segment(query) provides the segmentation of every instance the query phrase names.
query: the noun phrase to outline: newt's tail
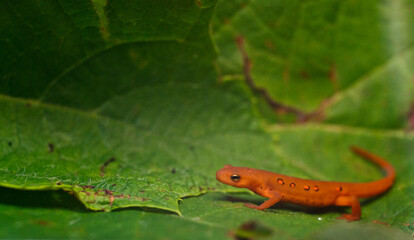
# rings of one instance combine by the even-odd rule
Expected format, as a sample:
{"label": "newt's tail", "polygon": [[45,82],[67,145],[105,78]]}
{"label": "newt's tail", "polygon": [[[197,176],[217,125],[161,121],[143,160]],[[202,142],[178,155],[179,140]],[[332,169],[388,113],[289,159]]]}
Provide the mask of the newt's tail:
{"label": "newt's tail", "polygon": [[392,165],[382,158],[371,153],[358,147],[352,146],[351,149],[354,153],[362,157],[375,163],[381,167],[386,173],[384,177],[379,180],[366,183],[361,183],[353,184],[351,192],[358,197],[369,197],[377,195],[382,193],[389,189],[392,185],[395,179],[396,174],[394,169]]}

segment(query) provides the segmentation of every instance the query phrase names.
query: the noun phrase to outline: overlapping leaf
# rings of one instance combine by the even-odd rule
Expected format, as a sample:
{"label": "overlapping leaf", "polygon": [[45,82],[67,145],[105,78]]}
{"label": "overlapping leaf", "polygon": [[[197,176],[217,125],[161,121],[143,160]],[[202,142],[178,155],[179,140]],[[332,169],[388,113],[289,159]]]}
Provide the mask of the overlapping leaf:
{"label": "overlapping leaf", "polygon": [[407,125],[407,116],[414,98],[414,38],[412,28],[414,3],[410,1],[387,1],[379,3],[375,1],[328,1],[320,0],[307,2],[299,1],[284,1],[272,2],[260,1],[223,1],[219,4],[214,23],[215,27],[214,36],[221,51],[218,61],[223,79],[237,79],[241,73],[240,56],[234,42],[235,37],[241,36],[246,39],[247,50],[252,62],[252,76],[257,85],[266,89],[272,97],[281,103],[296,107],[306,113],[318,111],[320,115],[317,119],[325,122],[372,128],[400,128]]}

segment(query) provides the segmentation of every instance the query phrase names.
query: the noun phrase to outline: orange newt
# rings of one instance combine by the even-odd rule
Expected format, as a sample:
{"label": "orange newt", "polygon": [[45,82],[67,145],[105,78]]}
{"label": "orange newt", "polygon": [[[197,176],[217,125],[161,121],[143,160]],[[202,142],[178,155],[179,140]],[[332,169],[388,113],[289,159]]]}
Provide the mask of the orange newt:
{"label": "orange newt", "polygon": [[226,165],[216,173],[217,180],[225,184],[240,188],[246,188],[260,195],[269,199],[259,206],[249,203],[245,204],[246,207],[262,210],[266,209],[281,201],[293,203],[308,206],[321,207],[333,205],[338,206],[351,206],[351,214],[344,214],[338,218],[350,221],[359,220],[361,215],[361,207],[358,199],[376,196],[388,190],[393,184],[395,177],[395,171],[392,165],[383,159],[364,150],[356,147],[351,147],[353,152],[377,164],[386,172],[386,176],[380,180],[364,183],[337,182],[331,181],[319,181],[302,179],[267,171],[244,167],[235,167],[230,165]]}

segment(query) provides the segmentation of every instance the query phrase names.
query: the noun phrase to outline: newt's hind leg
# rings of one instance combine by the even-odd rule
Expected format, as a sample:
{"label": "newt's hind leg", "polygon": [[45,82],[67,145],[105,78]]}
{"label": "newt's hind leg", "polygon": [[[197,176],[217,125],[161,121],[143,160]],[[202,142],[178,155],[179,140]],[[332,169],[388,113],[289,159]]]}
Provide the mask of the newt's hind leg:
{"label": "newt's hind leg", "polygon": [[355,196],[339,196],[335,201],[334,205],[339,206],[350,206],[351,208],[351,214],[341,214],[343,215],[337,218],[339,219],[346,219],[348,222],[353,221],[359,220],[361,216],[361,210],[360,203],[357,197]]}

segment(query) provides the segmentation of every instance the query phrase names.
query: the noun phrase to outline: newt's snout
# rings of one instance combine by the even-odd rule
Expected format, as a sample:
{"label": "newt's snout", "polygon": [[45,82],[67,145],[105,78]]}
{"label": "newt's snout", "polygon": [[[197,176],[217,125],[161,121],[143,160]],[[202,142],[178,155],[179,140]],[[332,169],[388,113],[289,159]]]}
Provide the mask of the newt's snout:
{"label": "newt's snout", "polygon": [[216,179],[221,182],[224,182],[222,181],[223,175],[222,171],[223,172],[222,170],[224,169],[221,169],[217,171],[216,174]]}
{"label": "newt's snout", "polygon": [[226,176],[228,177],[230,171],[228,170],[233,167],[232,166],[227,164],[228,165],[226,165],[222,168],[216,172],[216,179],[221,182],[227,184],[225,180]]}

